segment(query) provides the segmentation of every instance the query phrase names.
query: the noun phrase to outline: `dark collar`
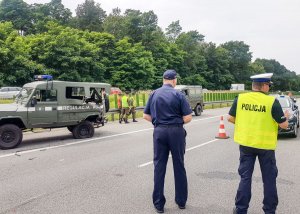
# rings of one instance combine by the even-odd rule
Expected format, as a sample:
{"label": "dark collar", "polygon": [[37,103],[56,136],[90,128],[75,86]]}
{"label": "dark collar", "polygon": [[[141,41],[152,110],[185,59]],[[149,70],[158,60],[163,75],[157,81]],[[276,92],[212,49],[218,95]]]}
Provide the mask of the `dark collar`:
{"label": "dark collar", "polygon": [[266,95],[268,94],[261,91],[251,91],[254,92],[261,93]]}
{"label": "dark collar", "polygon": [[169,87],[173,88],[174,87],[170,84],[163,84],[163,87]]}

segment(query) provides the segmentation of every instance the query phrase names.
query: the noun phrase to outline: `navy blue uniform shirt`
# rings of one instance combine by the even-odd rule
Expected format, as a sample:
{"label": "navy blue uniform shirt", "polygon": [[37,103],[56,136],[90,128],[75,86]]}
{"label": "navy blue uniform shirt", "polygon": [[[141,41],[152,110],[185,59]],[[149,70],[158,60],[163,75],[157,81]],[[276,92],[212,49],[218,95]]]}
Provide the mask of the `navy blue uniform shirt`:
{"label": "navy blue uniform shirt", "polygon": [[152,120],[152,124],[156,126],[161,124],[164,125],[183,124],[184,122],[182,117],[188,115],[192,113],[191,107],[182,93],[176,90],[169,84],[164,84],[162,87],[154,91],[150,96],[144,110],[145,114],[151,115]]}

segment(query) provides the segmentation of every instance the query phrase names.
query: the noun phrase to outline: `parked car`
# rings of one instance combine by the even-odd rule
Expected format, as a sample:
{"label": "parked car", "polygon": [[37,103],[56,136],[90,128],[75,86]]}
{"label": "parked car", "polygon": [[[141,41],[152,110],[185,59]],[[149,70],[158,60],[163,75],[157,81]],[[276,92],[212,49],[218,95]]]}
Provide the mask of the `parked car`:
{"label": "parked car", "polygon": [[279,101],[284,112],[287,110],[289,111],[290,117],[288,118],[289,126],[288,124],[288,129],[286,130],[279,128],[278,133],[280,135],[287,134],[292,136],[293,137],[297,137],[298,133],[299,123],[299,110],[297,105],[289,96],[283,95],[279,95],[276,97],[278,101]]}
{"label": "parked car", "polygon": [[18,95],[21,90],[21,88],[19,87],[4,87],[0,88],[0,98],[5,99],[10,99],[14,98]]}

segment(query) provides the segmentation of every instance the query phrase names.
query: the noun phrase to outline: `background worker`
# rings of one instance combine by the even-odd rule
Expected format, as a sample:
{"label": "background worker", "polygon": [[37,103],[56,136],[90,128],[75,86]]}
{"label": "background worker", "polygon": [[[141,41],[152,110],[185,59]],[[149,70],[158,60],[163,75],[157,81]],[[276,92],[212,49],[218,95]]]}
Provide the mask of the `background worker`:
{"label": "background worker", "polygon": [[134,98],[133,93],[130,93],[128,99],[129,111],[129,115],[132,114],[133,123],[134,122],[138,122],[136,119],[136,106]]}
{"label": "background worker", "polygon": [[164,182],[169,153],[171,150],[175,181],[175,201],[180,209],[185,209],[188,194],[187,179],[184,164],[184,158],[186,142],[185,140],[186,136],[186,132],[182,125],[189,122],[192,120],[192,111],[186,99],[183,94],[175,90],[174,88],[177,82],[176,73],[174,70],[166,70],[163,75],[163,86],[152,93],[149,98],[145,108],[143,118],[150,122],[154,125],[153,144],[154,142],[154,179],[153,202],[155,208],[158,213],[163,213],[166,200],[164,196]]}
{"label": "background worker", "polygon": [[125,123],[129,123],[128,120],[129,112],[128,97],[129,91],[125,91],[125,93],[122,97],[122,114],[121,118],[123,119]]}
{"label": "background worker", "polygon": [[276,183],[276,179],[278,172],[276,164],[275,151],[277,144],[278,124],[282,129],[287,129],[288,125],[288,112],[283,113],[282,109],[278,100],[266,94],[270,91],[272,73],[268,73],[251,76],[252,82],[252,92],[241,94],[236,98],[229,112],[228,121],[235,124],[234,137],[234,141],[240,145],[240,160],[238,172],[241,178],[235,200],[235,207],[232,213],[243,214],[247,213],[251,196],[251,186],[252,178],[256,157],[258,158],[260,165],[264,187],[264,192],[263,209],[266,214],[275,214],[276,208],[278,204],[278,199]]}
{"label": "background worker", "polygon": [[108,112],[110,107],[109,104],[109,97],[106,93],[105,88],[102,88],[101,90],[102,96],[103,101],[104,99],[105,112]]}
{"label": "background worker", "polygon": [[119,123],[123,122],[122,121],[122,113],[123,115],[122,110],[122,94],[121,93],[117,95],[117,105],[119,113]]}

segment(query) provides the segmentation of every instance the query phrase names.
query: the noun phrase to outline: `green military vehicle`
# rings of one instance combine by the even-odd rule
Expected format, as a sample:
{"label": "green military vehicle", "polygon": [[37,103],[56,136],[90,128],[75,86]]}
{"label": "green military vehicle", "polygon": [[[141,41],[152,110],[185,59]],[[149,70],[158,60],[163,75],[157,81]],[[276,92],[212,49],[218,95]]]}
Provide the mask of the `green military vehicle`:
{"label": "green military vehicle", "polygon": [[176,84],[175,89],[183,93],[188,101],[190,105],[196,116],[200,116],[203,111],[204,107],[203,97],[203,93],[202,86],[192,85],[177,85]]}
{"label": "green military vehicle", "polygon": [[109,110],[105,108],[105,102],[101,92],[105,91],[109,93],[111,85],[104,83],[79,82],[54,81],[51,76],[47,75],[40,75],[35,78],[43,81],[36,81],[24,85],[21,91],[17,96],[14,103],[10,104],[0,104],[0,149],[10,149],[16,147],[22,142],[23,134],[23,130],[39,128],[49,129],[63,127],[67,127],[75,139],[89,138],[94,135],[94,127],[99,127],[105,123],[105,113]]}

